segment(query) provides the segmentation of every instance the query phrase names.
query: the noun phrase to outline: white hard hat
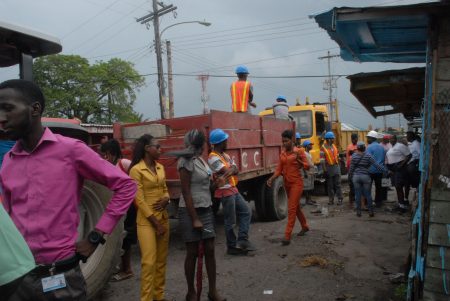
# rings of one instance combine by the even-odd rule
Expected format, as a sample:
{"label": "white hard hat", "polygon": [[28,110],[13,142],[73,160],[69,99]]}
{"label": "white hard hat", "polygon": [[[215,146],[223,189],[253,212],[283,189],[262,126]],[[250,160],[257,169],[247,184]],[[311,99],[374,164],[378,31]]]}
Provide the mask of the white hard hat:
{"label": "white hard hat", "polygon": [[375,131],[373,130],[369,132],[366,136],[366,137],[370,137],[376,139],[378,139],[379,138],[379,134]]}

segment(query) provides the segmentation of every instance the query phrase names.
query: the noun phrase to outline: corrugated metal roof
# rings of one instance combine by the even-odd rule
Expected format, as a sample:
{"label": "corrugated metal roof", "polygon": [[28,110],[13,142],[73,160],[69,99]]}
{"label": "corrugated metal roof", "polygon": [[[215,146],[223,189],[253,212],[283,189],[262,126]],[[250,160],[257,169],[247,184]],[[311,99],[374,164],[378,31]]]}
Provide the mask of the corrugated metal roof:
{"label": "corrugated metal roof", "polygon": [[337,42],[341,49],[341,57],[346,61],[417,63],[425,62],[427,31],[429,20],[429,14],[435,14],[448,13],[450,4],[440,3],[424,3],[415,5],[401,6],[354,8],[345,7],[338,8],[313,16],[319,26],[327,31],[331,38]]}

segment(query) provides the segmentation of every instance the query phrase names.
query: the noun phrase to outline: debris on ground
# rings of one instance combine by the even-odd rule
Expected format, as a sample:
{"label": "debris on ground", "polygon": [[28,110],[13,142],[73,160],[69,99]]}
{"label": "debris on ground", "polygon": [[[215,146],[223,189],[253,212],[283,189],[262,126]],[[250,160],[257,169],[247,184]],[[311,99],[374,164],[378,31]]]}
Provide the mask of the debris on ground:
{"label": "debris on ground", "polygon": [[329,263],[327,259],[322,257],[318,255],[310,255],[312,256],[307,256],[302,260],[299,262],[300,266],[304,267],[315,266],[320,266],[321,268],[325,268],[328,264]]}
{"label": "debris on ground", "polygon": [[336,301],[344,301],[348,299],[353,299],[356,297],[350,294],[345,293],[343,294],[342,294],[335,298]]}
{"label": "debris on ground", "polygon": [[389,275],[389,279],[391,283],[396,284],[404,283],[405,281],[405,277],[403,273],[397,273]]}

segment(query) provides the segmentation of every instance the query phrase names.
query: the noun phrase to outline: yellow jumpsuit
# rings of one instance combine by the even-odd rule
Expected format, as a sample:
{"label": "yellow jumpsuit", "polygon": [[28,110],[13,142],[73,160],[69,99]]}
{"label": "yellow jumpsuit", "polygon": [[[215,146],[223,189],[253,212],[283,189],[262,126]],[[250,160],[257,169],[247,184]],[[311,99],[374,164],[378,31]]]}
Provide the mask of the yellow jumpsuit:
{"label": "yellow jumpsuit", "polygon": [[[137,193],[135,199],[135,203],[137,207],[137,232],[141,253],[141,301],[164,300],[164,294],[166,267],[166,261],[168,253],[169,235],[169,227],[168,214],[167,210],[161,211],[154,210],[152,206],[154,204],[163,197],[169,197],[166,181],[164,167],[160,164],[156,162],[156,175],[149,169],[143,160],[142,160],[130,170],[130,177],[136,181],[137,185]],[[157,236],[156,230],[147,218],[154,215],[167,230],[163,236]]]}

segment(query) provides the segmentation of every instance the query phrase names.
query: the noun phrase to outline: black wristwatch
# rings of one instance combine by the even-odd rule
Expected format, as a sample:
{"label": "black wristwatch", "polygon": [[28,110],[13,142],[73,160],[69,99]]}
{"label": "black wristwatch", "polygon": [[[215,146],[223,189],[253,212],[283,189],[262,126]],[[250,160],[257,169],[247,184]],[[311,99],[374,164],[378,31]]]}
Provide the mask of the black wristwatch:
{"label": "black wristwatch", "polygon": [[96,231],[91,231],[88,235],[88,237],[87,238],[90,243],[94,245],[103,244],[106,242],[102,234]]}

